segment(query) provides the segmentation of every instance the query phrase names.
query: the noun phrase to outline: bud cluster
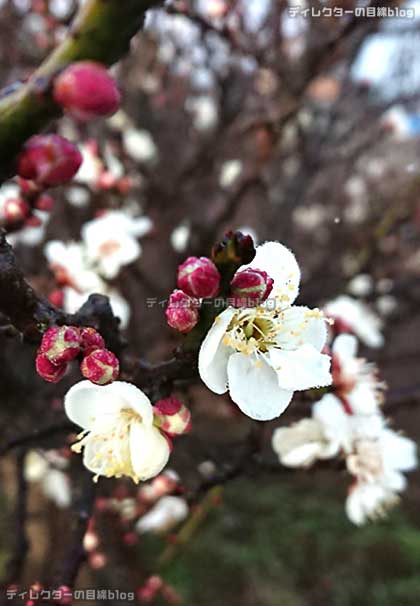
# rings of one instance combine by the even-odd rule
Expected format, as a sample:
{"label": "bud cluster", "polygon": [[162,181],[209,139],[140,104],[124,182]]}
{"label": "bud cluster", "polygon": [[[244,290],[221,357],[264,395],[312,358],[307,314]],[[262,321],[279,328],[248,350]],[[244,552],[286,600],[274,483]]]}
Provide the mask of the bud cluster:
{"label": "bud cluster", "polygon": [[178,290],[175,290],[170,296],[166,312],[167,321],[169,325],[182,333],[189,333],[199,321],[199,317],[200,299],[213,298],[218,294],[220,290],[221,276],[215,264],[207,257],[188,257],[178,268],[177,280]]}
{"label": "bud cluster", "polygon": [[80,368],[83,376],[92,382],[99,385],[105,385],[115,380],[119,373],[119,360],[113,353],[106,349],[102,336],[94,329],[90,327],[62,326],[54,326],[47,329],[43,336],[36,358],[35,364],[37,373],[46,381],[56,383],[63,377],[70,362],[78,357],[82,357]]}

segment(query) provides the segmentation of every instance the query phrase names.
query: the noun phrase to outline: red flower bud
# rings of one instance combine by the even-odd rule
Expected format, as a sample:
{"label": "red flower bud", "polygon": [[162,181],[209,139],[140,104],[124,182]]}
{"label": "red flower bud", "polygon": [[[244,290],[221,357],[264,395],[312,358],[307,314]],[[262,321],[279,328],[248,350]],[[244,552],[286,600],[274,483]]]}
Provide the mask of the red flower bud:
{"label": "red flower bud", "polygon": [[18,168],[17,172],[20,176],[34,181],[45,186],[54,186],[62,184],[70,180],[77,172],[82,162],[82,156],[77,147],[67,140],[58,135],[51,134],[49,135],[37,135],[30,138],[25,144],[18,158]]}
{"label": "red flower bud", "polygon": [[25,220],[28,216],[30,212],[30,208],[26,201],[21,198],[10,198],[5,201],[3,209],[5,219],[6,223],[10,224],[19,223]]}
{"label": "red flower bud", "polygon": [[84,327],[80,329],[81,343],[81,347],[84,351],[86,355],[97,349],[105,349],[105,342],[103,338],[94,328],[90,327]]}
{"label": "red flower bud", "polygon": [[35,364],[37,373],[45,380],[49,382],[56,383],[60,381],[66,371],[67,365],[65,364],[56,365],[51,362],[46,355],[41,353],[36,356]]}
{"label": "red flower bud", "polygon": [[175,290],[170,296],[166,312],[166,316],[169,326],[183,333],[187,333],[191,331],[198,322],[199,319],[198,302],[180,290]]}
{"label": "red flower bud", "polygon": [[69,326],[52,326],[44,333],[38,353],[44,354],[52,364],[59,365],[69,362],[75,358],[80,353],[80,332],[77,327]]}
{"label": "red flower bud", "polygon": [[89,61],[85,61],[71,64],[55,80],[53,93],[55,101],[66,109],[78,120],[85,121],[98,117],[108,116],[117,111],[121,100],[121,96],[116,84],[105,68],[101,64]]}
{"label": "red flower bud", "polygon": [[266,272],[258,269],[249,268],[236,273],[231,282],[231,290],[232,304],[236,307],[252,307],[267,299],[272,290],[274,281],[270,278]]}
{"label": "red flower bud", "polygon": [[163,431],[171,437],[189,432],[191,428],[191,415],[189,409],[180,401],[176,398],[170,397],[168,398],[157,401],[153,407],[155,423],[161,431]]}
{"label": "red flower bud", "polygon": [[113,382],[118,377],[119,371],[119,359],[110,351],[104,348],[93,350],[92,352],[85,356],[81,364],[81,371],[84,377],[94,383],[100,385],[106,385]]}
{"label": "red flower bud", "polygon": [[220,275],[218,270],[212,261],[205,257],[189,257],[179,266],[177,279],[178,287],[190,296],[202,298],[210,298],[216,296],[219,291],[220,283]]}

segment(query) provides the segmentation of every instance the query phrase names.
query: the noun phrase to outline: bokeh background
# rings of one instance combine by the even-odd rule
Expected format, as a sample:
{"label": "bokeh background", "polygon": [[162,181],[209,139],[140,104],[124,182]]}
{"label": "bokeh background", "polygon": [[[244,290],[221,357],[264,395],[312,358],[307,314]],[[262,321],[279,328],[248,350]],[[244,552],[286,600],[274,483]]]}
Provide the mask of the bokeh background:
{"label": "bokeh background", "polygon": [[[343,292],[367,302],[384,321],[385,346],[362,353],[377,363],[389,386],[386,408],[395,425],[417,441],[420,436],[420,316],[420,2],[236,0],[184,0],[149,12],[143,31],[134,38],[129,55],[112,68],[124,94],[123,109],[111,119],[82,127],[65,117],[52,128],[75,141],[84,149],[85,162],[75,182],[52,193],[55,203],[51,213],[39,213],[39,224],[10,234],[26,276],[38,291],[48,297],[60,287],[44,253],[48,240],[81,241],[81,226],[103,209],[120,209],[151,219],[152,227],[141,240],[142,255],[105,286],[124,302],[128,356],[157,361],[169,356],[180,341],[166,325],[162,304],[175,286],[176,266],[189,254],[206,254],[227,229],[243,229],[259,242],[276,238],[294,250],[303,271],[300,303],[319,306]],[[400,507],[385,520],[357,528],[347,520],[343,509],[349,479],[343,468],[290,471],[273,466],[269,469],[249,468],[206,497],[193,524],[186,528],[185,545],[175,547],[163,564],[174,533],[133,539],[131,516],[98,514],[97,529],[100,545],[80,574],[78,586],[136,589],[157,569],[172,591],[158,598],[158,604],[273,606],[417,606],[420,592],[420,474],[412,474]],[[79,3],[72,0],[3,0],[0,4],[0,83],[5,86],[26,78],[63,37]],[[223,468],[236,453],[249,425],[226,398],[211,395],[198,381],[179,388],[194,413],[194,433],[178,443],[170,464],[188,491],[199,485],[205,464]],[[78,378],[77,371],[55,387],[46,386],[33,370],[34,351],[2,333],[0,337],[1,440],[62,418],[61,397]],[[50,497],[39,483],[30,484],[28,525],[31,547],[21,585],[48,581],[51,567],[64,551],[69,530],[67,506]],[[15,457],[12,453],[1,461],[0,566],[5,570],[14,538]],[[119,501],[135,499],[135,489],[127,482],[99,483],[101,496]],[[355,7],[412,8],[415,17],[355,17]],[[263,435],[268,451],[272,427],[288,424],[306,414],[297,401],[276,423],[266,425]],[[67,475],[76,494],[79,469],[73,462]],[[55,437],[36,446],[55,449],[65,446]],[[321,11],[319,17],[301,12],[311,8]],[[322,12],[325,8],[344,10],[331,16]],[[2,187],[0,201],[9,195]],[[80,293],[79,304],[90,293]]]}

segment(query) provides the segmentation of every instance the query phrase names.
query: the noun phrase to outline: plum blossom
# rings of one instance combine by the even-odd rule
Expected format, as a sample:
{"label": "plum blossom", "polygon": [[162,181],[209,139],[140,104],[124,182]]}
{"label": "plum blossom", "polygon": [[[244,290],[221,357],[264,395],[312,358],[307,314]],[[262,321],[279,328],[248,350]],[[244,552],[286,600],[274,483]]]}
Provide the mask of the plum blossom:
{"label": "plum blossom", "polygon": [[355,336],[348,334],[341,334],[334,341],[332,347],[332,374],[335,393],[347,406],[350,413],[359,415],[364,414],[373,414],[378,412],[378,406],[382,403],[385,384],[377,379],[377,370],[375,365],[357,357],[357,350],[358,344]]}
{"label": "plum blossom", "polygon": [[169,530],[188,516],[189,509],[187,503],[184,498],[170,495],[161,497],[154,506],[144,515],[139,519],[136,525],[136,531],[140,534],[149,532],[156,533],[161,533]]}
{"label": "plum blossom", "polygon": [[83,452],[83,460],[86,467],[95,474],[94,481],[100,476],[115,477],[129,476],[135,483],[158,475],[168,461],[170,449],[167,439],[153,424],[153,409],[149,399],[141,390],[129,383],[117,381],[105,386],[94,385],[89,381],[82,381],[71,387],[65,397],[65,410],[69,419],[83,428],[77,442],[72,446],[72,450],[79,453]]}
{"label": "plum blossom", "polygon": [[367,438],[361,437],[355,441],[353,451],[347,458],[347,467],[349,472],[354,475],[356,480],[349,493],[346,504],[346,511],[349,518],[355,525],[360,525],[370,519],[374,520],[385,516],[387,511],[399,501],[398,493],[402,492],[406,487],[406,479],[402,472],[413,471],[417,466],[416,444],[408,438],[400,435],[384,425],[378,435]]}
{"label": "plum blossom", "polygon": [[348,332],[353,333],[365,344],[370,347],[375,348],[383,347],[384,339],[381,331],[382,323],[379,317],[374,314],[366,304],[346,295],[341,295],[324,306],[325,313],[336,320],[336,327],[341,332]]}
{"label": "plum blossom", "polygon": [[121,211],[108,211],[100,217],[85,224],[82,229],[82,236],[88,261],[97,268],[98,273],[103,277],[109,279],[115,278],[122,267],[132,262],[141,255],[141,247],[137,239],[151,231],[152,223],[150,219],[146,217],[133,218]]}
{"label": "plum blossom", "polygon": [[242,266],[241,270],[250,267],[264,271],[273,279],[273,288],[270,298],[258,307],[236,309],[229,306],[216,318],[201,346],[199,354],[199,372],[202,380],[214,393],[222,394],[229,390],[231,398],[245,414],[256,420],[267,420],[277,417],[286,409],[292,398],[294,391],[330,385],[331,381],[329,356],[321,353],[327,336],[325,319],[319,310],[300,306],[291,306],[299,292],[300,271],[294,254],[278,242],[267,242],[257,248],[254,260],[247,266]]}

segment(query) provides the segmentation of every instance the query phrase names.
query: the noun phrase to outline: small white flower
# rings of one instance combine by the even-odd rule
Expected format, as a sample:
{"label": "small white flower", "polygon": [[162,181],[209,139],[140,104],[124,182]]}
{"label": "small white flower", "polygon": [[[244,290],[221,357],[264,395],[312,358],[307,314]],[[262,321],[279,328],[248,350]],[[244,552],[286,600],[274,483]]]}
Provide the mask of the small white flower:
{"label": "small white flower", "polygon": [[384,340],[381,330],[382,322],[370,309],[367,305],[346,295],[341,295],[332,301],[326,304],[324,308],[325,313],[333,318],[340,320],[345,327],[348,328],[347,332],[352,332],[358,336],[360,340],[370,347],[377,348],[383,346]]}
{"label": "small white flower", "polygon": [[129,476],[136,482],[156,476],[167,463],[170,451],[167,440],[153,424],[153,409],[149,399],[141,390],[131,384],[118,381],[106,386],[98,386],[88,381],[81,381],[72,387],[65,396],[65,410],[69,419],[83,428],[83,432],[78,436],[80,440],[71,447],[76,452],[83,452],[83,460],[86,467],[95,474],[95,481],[99,476],[114,477]]}
{"label": "small white flower", "polygon": [[325,320],[319,310],[311,310],[306,307],[291,306],[299,291],[300,270],[293,254],[279,242],[267,242],[257,248],[256,255],[250,266],[267,272],[274,282],[271,298],[258,307],[236,309],[229,307],[216,318],[201,346],[199,354],[199,371],[202,381],[215,393],[222,394],[229,390],[231,398],[245,414],[257,420],[268,420],[279,416],[290,403],[294,391],[329,385],[332,380],[329,370],[330,357],[320,353],[326,341],[326,331]]}
{"label": "small white flower", "polygon": [[225,162],[222,166],[219,179],[220,186],[223,188],[227,188],[231,186],[236,180],[242,172],[242,161],[236,159]]}
{"label": "small white flower", "polygon": [[137,239],[150,231],[153,223],[147,217],[133,218],[121,211],[109,211],[102,216],[85,224],[82,229],[82,236],[88,261],[96,267],[100,275],[109,279],[115,278],[119,272],[122,266],[129,264],[139,257],[141,253],[141,247]]}
{"label": "small white flower", "polygon": [[374,414],[378,412],[378,406],[382,403],[385,384],[378,380],[376,366],[357,356],[357,350],[358,344],[355,336],[348,334],[341,334],[334,341],[332,347],[332,373],[335,392],[348,406],[351,412],[357,415],[368,414]]}
{"label": "small white flower", "polygon": [[103,288],[103,282],[97,274],[90,266],[88,262],[84,245],[78,242],[71,242],[67,243],[57,240],[52,240],[45,245],[44,249],[44,253],[49,263],[49,267],[53,272],[58,282],[69,286],[81,293],[101,292]]}
{"label": "small white flower", "polygon": [[154,141],[150,133],[145,130],[136,129],[132,127],[130,127],[123,131],[123,145],[126,152],[132,159],[138,162],[153,163],[157,160],[158,154],[158,150]]}
{"label": "small white flower", "polygon": [[347,515],[352,522],[359,525],[369,520],[384,516],[389,508],[395,505],[398,501],[398,494],[406,488],[406,479],[402,472],[413,471],[417,466],[417,455],[415,442],[391,430],[384,424],[381,431],[375,436],[355,440],[353,451],[347,458],[347,467],[350,473],[355,476],[356,480],[355,484],[350,490],[346,505]]}
{"label": "small white flower", "polygon": [[53,451],[42,453],[32,449],[28,454],[25,460],[25,466],[24,471],[25,479],[29,482],[39,483],[44,494],[60,508],[67,508],[71,502],[71,491],[69,479],[66,474],[62,471],[67,465],[67,460],[62,457],[56,455]]}
{"label": "small white flower", "polygon": [[170,237],[170,239],[172,246],[176,252],[181,253],[186,250],[191,233],[191,229],[189,225],[185,223],[181,223],[174,229]]}
{"label": "small white flower", "polygon": [[79,146],[79,150],[82,155],[83,161],[74,179],[77,182],[87,185],[94,188],[104,170],[104,166],[102,161],[96,153],[96,146],[90,143]]}
{"label": "small white flower", "polygon": [[144,515],[140,518],[136,525],[136,531],[140,534],[149,532],[158,533],[166,532],[183,520],[188,516],[189,509],[185,500],[180,497],[168,495],[163,497]]}

